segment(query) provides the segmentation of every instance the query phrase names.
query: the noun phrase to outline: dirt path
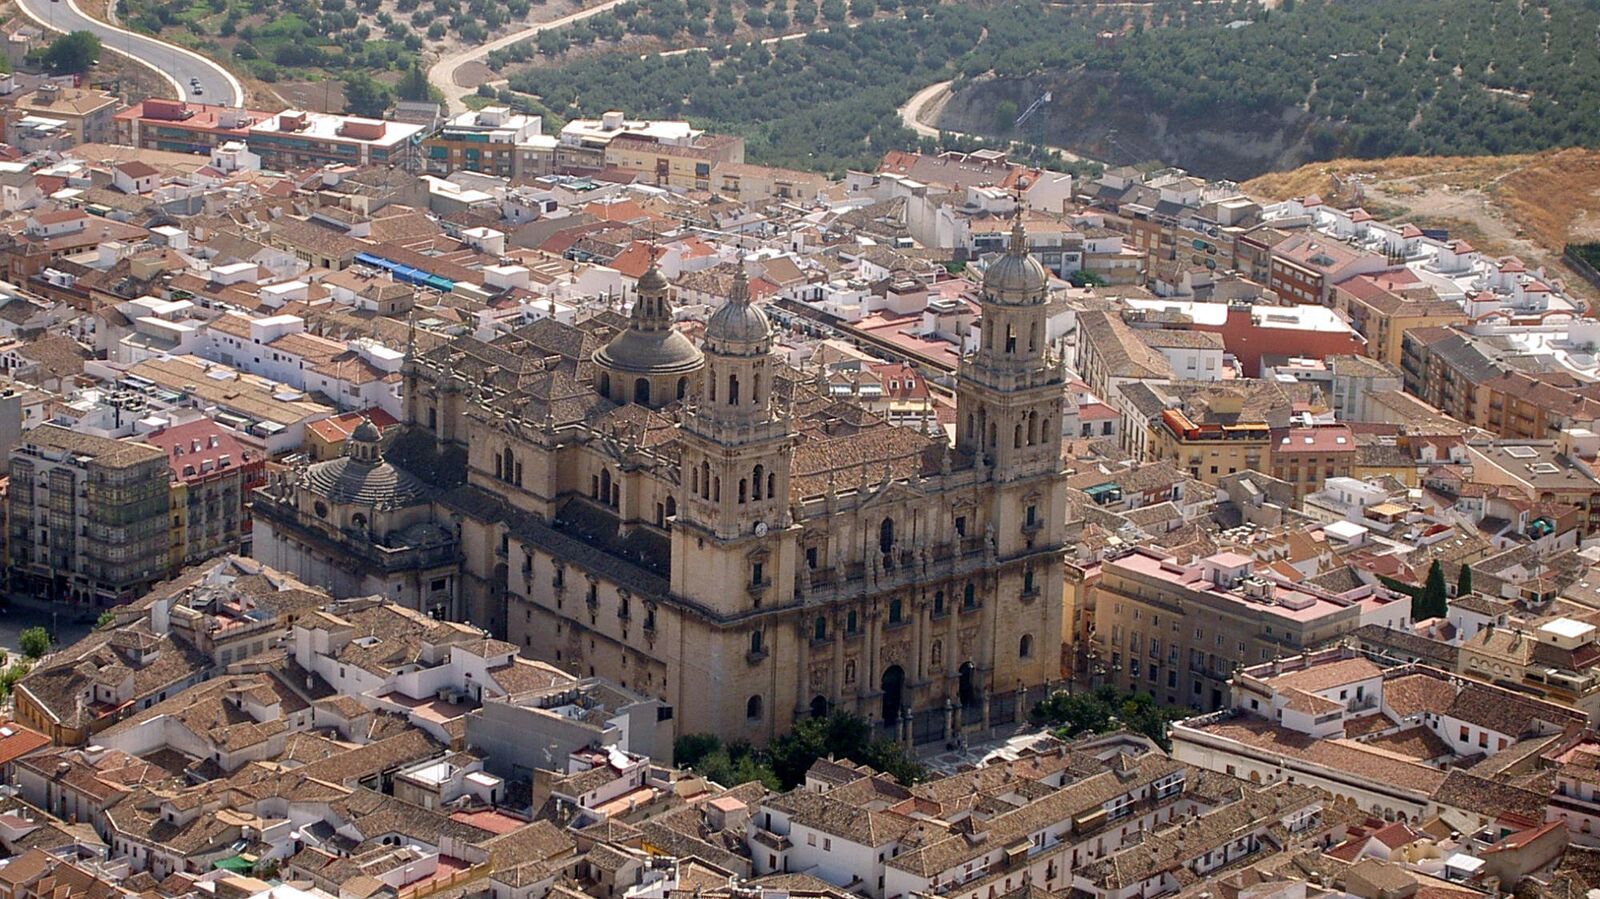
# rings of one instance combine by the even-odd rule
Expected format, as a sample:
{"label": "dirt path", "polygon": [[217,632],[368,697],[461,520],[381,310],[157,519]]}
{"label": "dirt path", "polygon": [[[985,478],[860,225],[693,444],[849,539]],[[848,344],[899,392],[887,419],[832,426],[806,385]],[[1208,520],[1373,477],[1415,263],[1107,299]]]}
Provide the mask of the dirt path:
{"label": "dirt path", "polygon": [[527,39],[536,37],[543,31],[563,27],[605,12],[619,5],[626,0],[608,0],[599,4],[550,21],[537,24],[505,35],[490,42],[443,56],[428,69],[428,80],[444,94],[447,112],[452,114],[465,111],[464,97],[476,90],[456,83],[458,70],[469,63],[483,59],[490,53]]}

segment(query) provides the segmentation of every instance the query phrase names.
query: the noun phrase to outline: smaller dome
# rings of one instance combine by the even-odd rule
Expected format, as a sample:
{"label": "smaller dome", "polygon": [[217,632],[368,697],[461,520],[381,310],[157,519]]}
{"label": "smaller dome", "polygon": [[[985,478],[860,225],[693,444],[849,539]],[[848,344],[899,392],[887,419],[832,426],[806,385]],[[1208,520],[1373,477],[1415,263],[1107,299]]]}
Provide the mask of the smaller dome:
{"label": "smaller dome", "polygon": [[378,429],[369,418],[364,417],[352,432],[348,439],[352,441],[375,443],[381,441],[381,434]]}
{"label": "smaller dome", "polygon": [[983,277],[983,289],[986,296],[1004,301],[1036,301],[1042,299],[1048,285],[1048,274],[1042,264],[1028,252],[1019,209],[1019,216],[1013,227],[1011,243],[1005,255],[988,267]]}
{"label": "smaller dome", "polygon": [[640,293],[660,291],[666,291],[669,287],[668,281],[658,267],[653,264],[640,276],[637,285],[637,289]]}
{"label": "smaller dome", "polygon": [[705,339],[708,344],[765,346],[772,333],[770,321],[764,312],[750,302],[747,276],[741,263],[735,273],[734,284],[727,303],[713,314],[707,321]]}

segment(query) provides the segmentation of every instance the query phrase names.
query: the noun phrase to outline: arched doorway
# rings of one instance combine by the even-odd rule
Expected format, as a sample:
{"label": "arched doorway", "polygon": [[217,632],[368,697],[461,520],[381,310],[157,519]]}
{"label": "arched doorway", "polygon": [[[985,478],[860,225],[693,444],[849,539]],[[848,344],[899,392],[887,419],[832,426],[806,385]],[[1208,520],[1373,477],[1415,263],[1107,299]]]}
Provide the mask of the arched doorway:
{"label": "arched doorway", "polygon": [[827,716],[829,712],[830,705],[825,697],[819,695],[814,697],[810,704],[810,715],[814,718],[823,718]]}
{"label": "arched doorway", "polygon": [[975,666],[970,660],[960,665],[959,674],[959,702],[964,707],[975,707],[979,701],[976,680]]}
{"label": "arched doorway", "polygon": [[642,405],[648,405],[650,401],[650,382],[645,378],[639,378],[635,380],[634,389],[634,403]]}
{"label": "arched doorway", "polygon": [[893,723],[898,721],[903,705],[904,670],[898,665],[892,665],[883,673],[880,685],[882,692],[882,715],[884,723]]}

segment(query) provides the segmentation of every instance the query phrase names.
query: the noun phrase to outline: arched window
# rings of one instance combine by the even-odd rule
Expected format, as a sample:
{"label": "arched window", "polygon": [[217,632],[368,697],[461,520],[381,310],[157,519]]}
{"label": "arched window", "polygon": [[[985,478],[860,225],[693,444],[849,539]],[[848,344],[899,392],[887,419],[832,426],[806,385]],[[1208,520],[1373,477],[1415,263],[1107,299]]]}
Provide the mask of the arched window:
{"label": "arched window", "polygon": [[1030,565],[1024,569],[1023,578],[1023,593],[1031,593],[1035,590],[1034,573],[1033,569]]}
{"label": "arched window", "polygon": [[975,584],[969,583],[964,587],[963,603],[963,607],[968,610],[976,608]]}
{"label": "arched window", "polygon": [[742,504],[747,502],[747,481],[744,479],[740,479],[738,486],[738,502]]}
{"label": "arched window", "polygon": [[515,459],[511,450],[508,446],[503,453],[503,461],[502,465],[503,471],[503,477],[508,480],[512,478],[515,467]]}
{"label": "arched window", "polygon": [[688,377],[681,377],[677,384],[676,396],[678,400],[682,400],[686,398],[688,387]]}
{"label": "arched window", "polygon": [[599,382],[599,393],[605,397],[610,398],[610,377],[609,373],[601,372]]}
{"label": "arched window", "polygon": [[503,479],[504,477],[503,462],[502,457],[497,453],[494,458],[495,476],[496,479]]}
{"label": "arched window", "polygon": [[761,630],[756,630],[751,632],[750,637],[750,654],[760,654],[763,649],[763,639]]}
{"label": "arched window", "polygon": [[677,514],[677,506],[675,497],[669,495],[666,500],[665,507],[666,517],[671,518]]}
{"label": "arched window", "polygon": [[746,713],[749,720],[759,720],[762,716],[762,699],[760,695],[753,695],[747,700]]}
{"label": "arched window", "polygon": [[1018,654],[1020,658],[1027,658],[1031,657],[1033,639],[1031,634],[1025,634],[1020,637]]}
{"label": "arched window", "polygon": [[827,624],[825,616],[819,615],[814,622],[814,632],[813,639],[817,641],[825,640],[827,636]]}
{"label": "arched window", "polygon": [[764,478],[764,465],[757,464],[754,468],[751,482],[752,500],[758,500],[762,499],[762,493]]}
{"label": "arched window", "polygon": [[608,504],[611,502],[612,486],[612,479],[609,470],[607,469],[602,471],[600,481],[600,499]]}
{"label": "arched window", "polygon": [[1017,333],[1014,325],[1010,324],[1006,325],[1005,348],[1005,353],[1012,354],[1016,353],[1017,343]]}
{"label": "arched window", "polygon": [[1022,446],[1023,440],[1023,426],[1019,423],[1014,430],[1014,448],[1019,450]]}
{"label": "arched window", "polygon": [[367,518],[364,514],[356,513],[351,517],[351,524],[354,529],[361,531],[367,530]]}
{"label": "arched window", "polygon": [[895,542],[894,523],[892,518],[885,517],[880,524],[880,552],[886,554],[892,551]]}
{"label": "arched window", "polygon": [[730,374],[728,382],[728,394],[727,403],[731,406],[737,406],[739,403],[739,386],[738,379],[736,374]]}
{"label": "arched window", "polygon": [[945,596],[944,591],[940,590],[935,592],[933,600],[933,606],[932,611],[935,616],[944,614],[945,608]]}
{"label": "arched window", "polygon": [[1040,436],[1038,432],[1038,417],[1036,412],[1030,412],[1028,415],[1028,425],[1027,442],[1030,446],[1038,443]]}
{"label": "arched window", "polygon": [[707,372],[708,401],[714,403],[717,399],[717,390],[718,376],[714,368],[710,368]]}
{"label": "arched window", "polygon": [[769,472],[767,475],[767,480],[766,493],[769,499],[776,497],[776,477],[775,473]]}
{"label": "arched window", "polygon": [[761,401],[761,377],[758,371],[752,378],[752,386],[751,393],[753,405],[759,405]]}
{"label": "arched window", "polygon": [[846,630],[848,634],[856,634],[858,627],[857,614],[853,609],[847,613],[846,620]]}
{"label": "arched window", "polygon": [[713,479],[712,490],[712,500],[715,502],[720,502],[720,477]]}
{"label": "arched window", "polygon": [[894,624],[900,623],[903,619],[903,605],[901,599],[895,598],[890,601],[888,615],[889,623]]}
{"label": "arched window", "polygon": [[997,448],[998,442],[998,437],[997,424],[990,421],[988,431],[988,438],[987,445],[991,450]]}
{"label": "arched window", "polygon": [[702,498],[709,498],[711,494],[711,478],[709,470],[709,464],[706,462],[702,462],[701,467],[700,487]]}
{"label": "arched window", "polygon": [[642,405],[648,405],[650,401],[650,397],[651,393],[649,380],[643,377],[636,379],[634,386],[634,395],[633,399],[634,403]]}
{"label": "arched window", "polygon": [[691,492],[695,494],[700,494],[700,487],[699,468],[691,466]]}

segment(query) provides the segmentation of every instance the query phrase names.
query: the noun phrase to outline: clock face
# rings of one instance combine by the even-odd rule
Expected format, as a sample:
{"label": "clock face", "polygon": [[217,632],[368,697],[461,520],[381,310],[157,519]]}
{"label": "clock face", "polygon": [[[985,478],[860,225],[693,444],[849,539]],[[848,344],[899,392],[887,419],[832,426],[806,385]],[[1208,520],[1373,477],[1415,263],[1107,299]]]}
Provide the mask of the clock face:
{"label": "clock face", "polygon": [[754,532],[755,536],[760,537],[765,536],[768,530],[765,522],[757,522],[754,526]]}

